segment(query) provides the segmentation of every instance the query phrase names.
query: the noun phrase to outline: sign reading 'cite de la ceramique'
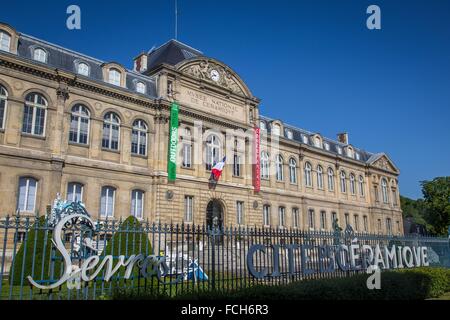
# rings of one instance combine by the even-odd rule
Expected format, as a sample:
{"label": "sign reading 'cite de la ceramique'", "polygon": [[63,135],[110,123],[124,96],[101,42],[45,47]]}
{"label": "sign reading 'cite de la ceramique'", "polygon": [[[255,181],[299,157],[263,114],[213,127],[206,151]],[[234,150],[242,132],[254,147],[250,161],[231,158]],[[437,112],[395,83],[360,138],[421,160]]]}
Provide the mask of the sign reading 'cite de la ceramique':
{"label": "sign reading 'cite de la ceramique'", "polygon": [[[255,244],[250,247],[247,254],[247,267],[250,274],[256,278],[261,279],[267,276],[275,277],[281,276],[280,267],[280,251],[284,249],[287,254],[287,266],[289,274],[293,275],[299,272],[305,275],[312,274],[318,272],[323,273],[336,271],[336,267],[343,271],[367,270],[370,266],[374,269],[378,268],[385,269],[410,268],[424,266],[429,266],[427,247],[423,246],[381,246],[377,244],[374,246],[353,243],[349,245],[341,244],[333,246],[329,245],[323,245],[315,246],[306,244],[302,245],[298,244],[287,244],[282,246],[275,244],[267,246],[260,244]],[[255,266],[255,253],[266,255],[270,250],[273,263],[271,267],[272,272],[270,274],[267,267],[259,267]],[[318,262],[318,270],[310,267],[308,262]],[[300,265],[294,261],[294,257],[300,257]]]}

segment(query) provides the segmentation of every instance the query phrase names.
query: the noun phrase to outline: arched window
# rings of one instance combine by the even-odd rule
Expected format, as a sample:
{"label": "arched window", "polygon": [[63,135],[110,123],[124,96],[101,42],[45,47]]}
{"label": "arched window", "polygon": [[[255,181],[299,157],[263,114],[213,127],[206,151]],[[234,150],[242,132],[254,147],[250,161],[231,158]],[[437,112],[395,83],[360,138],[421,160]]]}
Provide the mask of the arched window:
{"label": "arched window", "polygon": [[145,156],[147,155],[147,136],[148,128],[146,123],[142,120],[135,120],[133,124],[132,135],[132,139],[131,150],[132,154],[140,155]]}
{"label": "arched window", "polygon": [[298,228],[299,226],[299,209],[297,208],[292,208],[292,225],[294,228]]}
{"label": "arched window", "polygon": [[216,135],[212,134],[207,137],[206,144],[206,170],[212,170],[212,167],[219,161],[220,157],[220,143],[219,139]]}
{"label": "arched window", "polygon": [[6,89],[2,86],[0,84],[0,129],[4,129],[5,127],[6,110],[7,106],[8,93]]}
{"label": "arched window", "polygon": [[295,159],[294,158],[290,158],[289,161],[289,171],[290,183],[295,184],[297,183],[297,163]]}
{"label": "arched window", "polygon": [[352,195],[355,195],[356,194],[355,177],[353,173],[351,173],[350,176],[350,190]]}
{"label": "arched window", "polygon": [[281,131],[281,126],[278,124],[276,123],[272,125],[272,133],[275,135],[280,135]]}
{"label": "arched window", "polygon": [[144,196],[144,192],[141,190],[134,190],[132,191],[131,208],[131,215],[139,219],[143,219],[143,212]]}
{"label": "arched window", "polygon": [[341,192],[345,193],[346,191],[346,173],[343,171],[341,171],[340,176],[340,184]]}
{"label": "arched window", "polygon": [[104,218],[108,217],[112,217],[114,216],[115,196],[116,189],[114,187],[108,186],[103,186],[101,192],[101,193],[100,216]]}
{"label": "arched window", "polygon": [[312,167],[310,163],[308,162],[305,163],[304,171],[305,181],[305,185],[309,187],[312,187],[312,174],[311,176]]}
{"label": "arched window", "polygon": [[33,52],[33,59],[40,62],[45,63],[47,62],[47,52],[41,48],[35,48]]}
{"label": "arched window", "polygon": [[24,212],[35,212],[37,188],[38,184],[36,179],[29,177],[20,177],[19,182],[18,198],[17,207],[18,210]]}
{"label": "arched window", "polygon": [[138,93],[145,94],[146,92],[146,85],[142,82],[137,82],[136,85],[136,90]]}
{"label": "arched window", "polygon": [[89,65],[83,62],[80,62],[77,66],[77,73],[84,76],[89,76],[89,72],[90,70]]}
{"label": "arched window", "polygon": [[8,52],[10,52],[11,38],[11,36],[7,33],[3,31],[0,31],[0,50]]}
{"label": "arched window", "polygon": [[359,178],[359,192],[361,196],[364,196],[365,195],[364,188],[364,179],[362,175],[360,175]]}
{"label": "arched window", "polygon": [[109,83],[114,85],[119,86],[121,85],[121,75],[120,71],[114,68],[110,68],[108,74],[108,81]]}
{"label": "arched window", "polygon": [[261,161],[260,165],[261,169],[261,178],[264,179],[269,179],[269,171],[270,173],[269,166],[269,156],[267,152],[262,152],[261,155]]}
{"label": "arched window", "polygon": [[114,150],[118,150],[119,143],[120,129],[120,120],[116,113],[108,112],[104,117],[102,147],[108,149]]}
{"label": "arched window", "polygon": [[276,180],[279,181],[283,181],[284,177],[283,176],[283,159],[281,155],[277,155],[275,160],[276,172]]}
{"label": "arched window", "polygon": [[37,93],[31,93],[27,95],[24,108],[24,113],[22,131],[24,133],[42,136],[44,135],[45,122],[46,118],[46,114],[47,102],[43,96]]}
{"label": "arched window", "polygon": [[70,201],[74,202],[75,201],[83,201],[83,194],[84,188],[83,184],[79,183],[72,182],[68,183],[67,194],[67,200]]}
{"label": "arched window", "polygon": [[333,169],[329,167],[328,170],[328,190],[330,191],[334,191],[334,171]]}
{"label": "arched window", "polygon": [[88,144],[89,126],[90,118],[90,114],[88,109],[84,105],[78,104],[73,106],[71,112],[71,122],[69,136],[69,141],[71,142],[83,144]]}
{"label": "arched window", "polygon": [[382,192],[383,202],[387,204],[389,201],[388,195],[388,191],[387,182],[385,178],[383,178],[381,182],[382,190]]}
{"label": "arched window", "polygon": [[317,167],[317,183],[318,189],[322,189],[324,188],[323,185],[323,169],[319,164]]}

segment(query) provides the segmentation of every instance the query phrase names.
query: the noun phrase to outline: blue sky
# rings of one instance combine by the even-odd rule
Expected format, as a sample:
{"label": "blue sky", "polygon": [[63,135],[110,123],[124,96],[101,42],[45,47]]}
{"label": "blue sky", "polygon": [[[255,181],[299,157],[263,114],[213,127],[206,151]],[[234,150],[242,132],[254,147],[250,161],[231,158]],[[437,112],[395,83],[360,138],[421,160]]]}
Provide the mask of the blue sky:
{"label": "blue sky", "polygon": [[[401,194],[413,198],[422,197],[419,181],[450,174],[450,1],[442,0],[418,1],[331,1],[315,0],[305,1],[179,0],[179,40],[184,42],[229,65],[238,72],[256,96],[262,99],[261,113],[270,117],[283,119],[292,124],[334,139],[337,132],[347,131],[354,146],[373,152],[386,152],[401,170],[400,181]],[[8,23],[20,31],[106,61],[117,61],[131,69],[133,57],[174,37],[174,0],[120,1],[22,1],[2,2],[0,21]],[[82,29],[76,32],[66,29],[66,7],[71,4],[79,4],[82,14]],[[371,3],[381,7],[382,30],[371,31],[366,28],[366,9]]]}

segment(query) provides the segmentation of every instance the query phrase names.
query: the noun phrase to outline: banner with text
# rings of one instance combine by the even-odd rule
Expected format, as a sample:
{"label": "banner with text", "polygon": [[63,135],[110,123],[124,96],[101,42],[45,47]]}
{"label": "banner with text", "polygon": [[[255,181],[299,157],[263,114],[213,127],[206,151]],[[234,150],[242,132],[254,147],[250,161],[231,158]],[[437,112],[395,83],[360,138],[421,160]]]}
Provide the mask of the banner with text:
{"label": "banner with text", "polygon": [[253,179],[254,191],[259,193],[260,189],[260,185],[261,181],[260,174],[260,128],[255,126],[254,131],[254,152],[253,173]]}
{"label": "banner with text", "polygon": [[177,154],[178,134],[178,121],[179,105],[174,101],[171,106],[170,123],[169,147],[168,152],[168,181],[176,181]]}

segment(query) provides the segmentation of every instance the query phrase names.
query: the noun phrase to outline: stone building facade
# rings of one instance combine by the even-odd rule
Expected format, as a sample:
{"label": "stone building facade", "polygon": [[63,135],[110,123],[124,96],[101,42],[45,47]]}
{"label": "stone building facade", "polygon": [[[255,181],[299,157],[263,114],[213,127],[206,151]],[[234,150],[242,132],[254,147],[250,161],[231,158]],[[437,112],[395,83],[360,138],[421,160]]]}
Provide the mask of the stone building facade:
{"label": "stone building facade", "polygon": [[[209,223],[214,215],[227,225],[250,225],[322,230],[331,230],[334,218],[343,227],[346,223],[361,232],[403,234],[403,223],[399,199],[398,180],[399,170],[385,153],[370,153],[349,144],[348,134],[340,134],[336,141],[259,114],[259,99],[254,96],[241,78],[228,66],[174,39],[151,51],[140,54],[134,60],[134,69],[130,70],[115,62],[105,62],[18,32],[8,24],[0,24],[0,212],[2,216],[19,211],[25,215],[43,213],[59,192],[63,198],[80,199],[94,217],[116,219],[134,215],[140,219],[159,222]],[[180,105],[177,180],[168,182],[167,169],[170,109],[174,100]],[[261,129],[260,190],[255,190],[254,140],[251,134],[256,126]],[[223,174],[215,190],[208,187],[211,165],[226,155],[227,159]]]}

